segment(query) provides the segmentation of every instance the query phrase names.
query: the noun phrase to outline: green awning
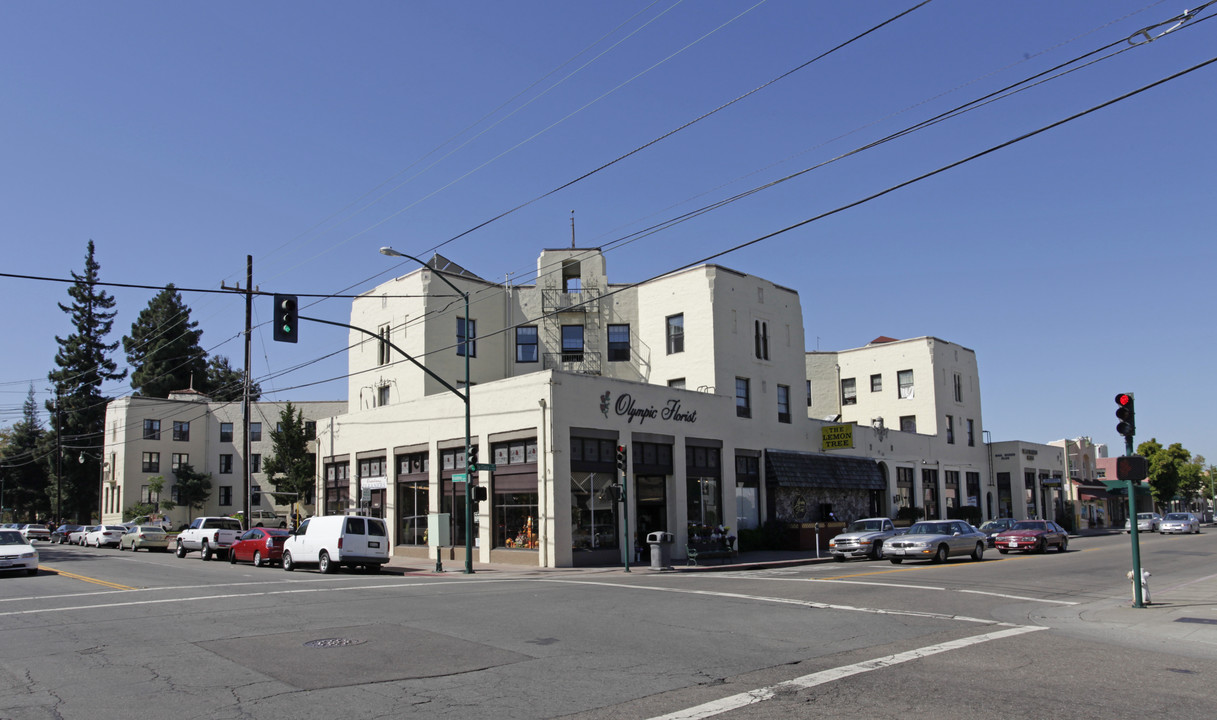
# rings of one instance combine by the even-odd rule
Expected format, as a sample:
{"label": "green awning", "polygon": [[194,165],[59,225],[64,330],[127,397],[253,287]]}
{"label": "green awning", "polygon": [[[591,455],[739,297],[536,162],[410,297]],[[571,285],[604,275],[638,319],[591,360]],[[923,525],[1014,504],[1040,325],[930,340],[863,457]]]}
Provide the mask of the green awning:
{"label": "green awning", "polygon": [[[1128,482],[1119,480],[1101,480],[1102,483],[1106,488],[1109,494],[1127,498],[1128,492],[1127,493]],[[1137,496],[1149,497],[1152,495],[1151,491],[1147,483],[1133,483]]]}
{"label": "green awning", "polygon": [[766,449],[765,454],[766,479],[777,486],[790,487],[876,490],[887,491],[887,484],[878,465],[873,459],[807,452]]}

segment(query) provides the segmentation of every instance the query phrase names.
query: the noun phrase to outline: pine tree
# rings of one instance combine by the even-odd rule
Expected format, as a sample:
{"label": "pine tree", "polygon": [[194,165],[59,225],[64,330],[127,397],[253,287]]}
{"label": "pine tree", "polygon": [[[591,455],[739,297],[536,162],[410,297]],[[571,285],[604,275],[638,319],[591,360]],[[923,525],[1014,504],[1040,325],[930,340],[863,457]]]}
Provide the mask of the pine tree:
{"label": "pine tree", "polygon": [[13,425],[6,444],[0,454],[0,461],[5,477],[4,508],[12,508],[12,517],[16,519],[30,519],[47,517],[51,511],[50,498],[47,492],[48,480],[47,469],[40,452],[46,432],[37,416],[37,405],[32,384],[23,407],[22,420]]}
{"label": "pine tree", "polygon": [[193,387],[205,392],[207,363],[205,351],[198,345],[203,331],[197,329],[198,323],[190,319],[190,311],[174,286],[170,284],[153,298],[131,326],[131,335],[122,337],[122,344],[132,370],[131,387],[146,397],[167,398],[170,392]]}
{"label": "pine tree", "polygon": [[75,331],[66,338],[55,337],[60,347],[55,357],[56,369],[47,374],[56,392],[58,409],[54,401],[46,403],[53,422],[58,424],[60,457],[52,459],[52,467],[58,466],[60,475],[54,484],[63,491],[56,499],[56,515],[75,517],[78,522],[87,522],[97,507],[105,411],[108,400],[101,392],[102,382],[120,380],[126,377],[126,371],[118,372],[116,363],[109,356],[118,346],[118,342],[107,345],[104,341],[113,326],[115,299],[98,288],[100,265],[96,262],[94,242],[89,240],[83,274],[72,273],[74,282],[68,291],[73,303],[58,305],[70,317]]}
{"label": "pine tree", "polygon": [[[209,359],[206,368],[206,381],[204,385],[206,394],[215,401],[225,402],[242,401],[243,391],[244,373],[231,367],[227,357],[216,355]],[[261,394],[261,387],[256,383],[251,383],[250,390],[250,402],[258,401]]]}
{"label": "pine tree", "polygon": [[281,413],[277,429],[270,432],[273,451],[271,456],[264,460],[262,468],[269,483],[279,492],[286,494],[276,500],[306,503],[311,502],[315,484],[316,456],[308,449],[308,444],[313,438],[309,436],[302,412],[294,409],[290,401]]}

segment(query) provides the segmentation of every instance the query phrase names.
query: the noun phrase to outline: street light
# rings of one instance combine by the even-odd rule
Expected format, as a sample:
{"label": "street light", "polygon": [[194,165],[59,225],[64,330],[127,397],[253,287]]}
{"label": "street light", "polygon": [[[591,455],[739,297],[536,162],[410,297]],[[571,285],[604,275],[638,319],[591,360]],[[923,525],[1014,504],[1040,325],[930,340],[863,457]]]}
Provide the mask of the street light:
{"label": "street light", "polygon": [[390,247],[380,247],[380,253],[386,256],[404,258],[415,261],[432,272],[464,299],[464,325],[465,331],[463,352],[465,381],[463,394],[453,391],[465,404],[465,456],[466,460],[465,515],[465,574],[472,574],[473,527],[472,476],[477,470],[467,461],[471,457],[470,386],[470,355],[469,294],[456,287],[445,275],[418,258],[397,251]]}

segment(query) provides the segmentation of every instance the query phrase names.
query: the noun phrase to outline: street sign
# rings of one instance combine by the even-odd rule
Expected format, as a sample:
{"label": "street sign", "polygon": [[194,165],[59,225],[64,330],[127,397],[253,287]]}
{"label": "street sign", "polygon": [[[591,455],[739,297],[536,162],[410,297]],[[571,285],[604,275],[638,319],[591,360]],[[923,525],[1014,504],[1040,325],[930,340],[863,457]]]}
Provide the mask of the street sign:
{"label": "street sign", "polygon": [[457,483],[468,482],[468,473],[455,473],[452,477],[452,482]]}
{"label": "street sign", "polygon": [[491,463],[478,463],[473,465],[472,470],[476,472],[479,471],[497,471],[497,464]]}

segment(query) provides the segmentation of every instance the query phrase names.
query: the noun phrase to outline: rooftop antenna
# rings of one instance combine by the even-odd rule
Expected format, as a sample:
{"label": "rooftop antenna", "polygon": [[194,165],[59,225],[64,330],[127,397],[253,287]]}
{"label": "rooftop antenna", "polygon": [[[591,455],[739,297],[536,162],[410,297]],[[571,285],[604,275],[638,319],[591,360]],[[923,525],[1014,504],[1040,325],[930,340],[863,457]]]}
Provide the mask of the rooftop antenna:
{"label": "rooftop antenna", "polygon": [[576,248],[575,239],[575,226],[574,209],[571,212],[571,248],[574,249]]}

